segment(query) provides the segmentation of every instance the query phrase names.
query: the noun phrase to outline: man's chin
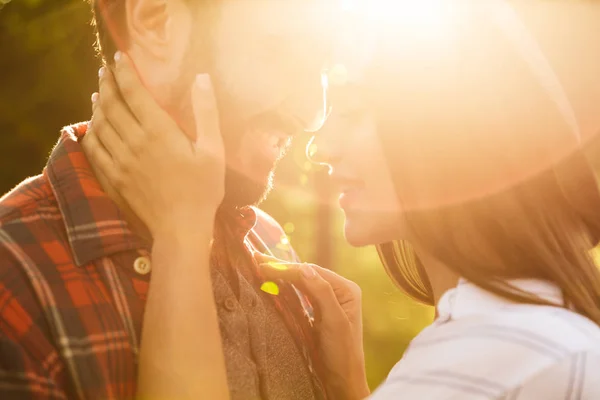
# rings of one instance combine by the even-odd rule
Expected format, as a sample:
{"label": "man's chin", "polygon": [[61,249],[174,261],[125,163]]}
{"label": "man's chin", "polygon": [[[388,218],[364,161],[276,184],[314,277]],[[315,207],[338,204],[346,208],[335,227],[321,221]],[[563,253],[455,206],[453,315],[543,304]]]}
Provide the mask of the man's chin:
{"label": "man's chin", "polygon": [[222,205],[227,208],[241,208],[249,206],[256,206],[263,202],[272,189],[273,185],[273,173],[272,171],[265,177],[261,179],[255,179],[240,173],[232,169],[228,169],[226,175],[225,197]]}

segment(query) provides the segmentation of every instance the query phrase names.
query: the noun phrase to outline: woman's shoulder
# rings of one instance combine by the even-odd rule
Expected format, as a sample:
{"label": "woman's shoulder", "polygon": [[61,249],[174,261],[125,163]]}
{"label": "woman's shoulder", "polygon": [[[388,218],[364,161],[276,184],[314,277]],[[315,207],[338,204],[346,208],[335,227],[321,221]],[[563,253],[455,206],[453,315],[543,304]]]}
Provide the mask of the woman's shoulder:
{"label": "woman's shoulder", "polygon": [[[559,376],[567,379],[564,369],[576,365],[580,369],[570,374],[585,377],[600,361],[600,328],[591,321],[571,311],[559,308],[538,306],[519,306],[513,308],[507,307],[485,315],[467,316],[455,319],[439,320],[415,338],[403,358],[392,370],[384,386],[380,389],[381,393],[396,393],[401,388],[416,396],[426,396],[443,399],[450,393],[461,398],[499,398],[535,379],[539,381],[550,379],[545,376]],[[566,383],[557,379],[554,386]]]}
{"label": "woman's shoulder", "polygon": [[598,372],[600,368],[600,352],[592,349],[573,353],[528,377],[523,382],[512,389],[513,398],[520,398],[527,399],[532,398],[555,399],[574,398],[588,400],[600,399],[600,380],[598,380]]}
{"label": "woman's shoulder", "polygon": [[[479,360],[474,363],[472,355],[467,355],[468,362],[458,359],[443,366],[433,362],[427,366],[424,362],[420,368],[412,368],[401,361],[394,368],[383,385],[374,392],[373,400],[407,398],[463,399],[461,400],[499,398],[561,400],[565,398],[576,398],[586,400],[600,399],[600,381],[597,376],[600,365],[600,353],[593,350],[587,350],[570,354],[562,359],[534,360],[521,357],[518,353],[503,354],[499,357],[493,356],[501,353],[492,351],[488,354],[476,356]],[[445,354],[440,354],[438,358],[446,358]]]}
{"label": "woman's shoulder", "polygon": [[494,348],[501,352],[502,344],[512,347],[525,347],[531,349],[547,349],[551,353],[566,355],[587,350],[600,352],[600,327],[587,318],[570,310],[557,307],[518,304],[510,305],[483,313],[455,317],[451,315],[445,319],[439,319],[419,334],[410,344],[409,352],[419,348],[429,348],[433,345],[442,348],[463,348],[467,346],[477,346],[481,343],[498,344]]}
{"label": "woman's shoulder", "polygon": [[514,305],[486,317],[486,323],[510,334],[528,337],[539,345],[543,344],[554,349],[554,352],[566,355],[588,351],[600,353],[600,327],[589,319],[571,310],[558,307],[531,305]]}

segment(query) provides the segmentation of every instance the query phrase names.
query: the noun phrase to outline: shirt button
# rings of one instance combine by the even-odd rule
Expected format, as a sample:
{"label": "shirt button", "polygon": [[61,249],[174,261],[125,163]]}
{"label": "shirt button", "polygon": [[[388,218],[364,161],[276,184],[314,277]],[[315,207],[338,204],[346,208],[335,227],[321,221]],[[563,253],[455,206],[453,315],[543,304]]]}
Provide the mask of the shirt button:
{"label": "shirt button", "polygon": [[224,305],[225,309],[229,311],[233,311],[235,310],[237,305],[237,301],[234,298],[230,297],[225,300]]}
{"label": "shirt button", "polygon": [[149,259],[149,258],[142,256],[137,258],[134,262],[134,269],[137,273],[141,275],[145,275],[149,273],[151,270],[151,263]]}

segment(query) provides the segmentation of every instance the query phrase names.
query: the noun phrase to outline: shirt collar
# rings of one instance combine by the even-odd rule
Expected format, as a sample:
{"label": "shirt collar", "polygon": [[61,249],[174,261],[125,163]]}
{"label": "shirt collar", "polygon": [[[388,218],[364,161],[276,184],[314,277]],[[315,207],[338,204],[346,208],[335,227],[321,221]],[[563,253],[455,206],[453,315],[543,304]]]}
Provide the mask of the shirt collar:
{"label": "shirt collar", "polygon": [[217,221],[222,223],[231,227],[233,237],[241,242],[243,242],[252,228],[256,225],[257,219],[257,214],[254,208],[250,206],[245,207],[227,209],[221,208],[219,211],[219,216]]}
{"label": "shirt collar", "polygon": [[[78,141],[85,135],[87,128],[87,121],[66,127],[62,130],[60,139],[51,154],[45,170],[63,218],[68,239],[77,265],[82,266],[98,258],[107,257],[120,252],[149,248],[149,243],[132,232],[117,205],[106,195],[96,178]],[[257,222],[257,213],[251,206],[226,211],[220,209],[220,215],[232,223],[226,224],[232,228],[234,237],[242,242]]]}
{"label": "shirt collar", "polygon": [[[438,316],[442,319],[451,319],[455,320],[459,318],[481,314],[487,314],[516,304],[510,300],[483,289],[468,281],[461,279],[456,287],[447,291],[441,298],[437,306]],[[510,284],[519,289],[559,306],[563,306],[564,298],[561,289],[557,285],[550,282],[536,279],[509,280]]]}
{"label": "shirt collar", "polygon": [[101,257],[107,257],[119,252],[141,249],[147,247],[147,243],[131,231],[121,212],[115,203],[107,196],[96,179],[77,139],[84,136],[87,128],[87,122],[66,127],[62,130],[60,139],[51,154],[45,170],[63,218],[67,236],[76,264],[81,266]]}

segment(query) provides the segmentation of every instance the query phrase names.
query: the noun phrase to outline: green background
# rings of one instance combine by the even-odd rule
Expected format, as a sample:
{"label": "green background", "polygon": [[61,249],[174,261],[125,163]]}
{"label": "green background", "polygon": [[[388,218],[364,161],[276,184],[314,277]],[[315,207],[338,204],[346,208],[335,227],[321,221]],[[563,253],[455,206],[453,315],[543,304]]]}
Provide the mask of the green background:
{"label": "green background", "polygon": [[[90,96],[97,88],[96,72],[99,66],[93,47],[94,39],[90,22],[91,15],[87,2],[80,0],[0,0],[0,194],[8,191],[26,177],[40,173],[63,125],[90,119]],[[373,388],[380,383],[393,365],[401,356],[410,339],[432,319],[433,311],[412,302],[395,289],[384,273],[373,248],[353,249],[345,243],[341,233],[343,218],[337,207],[327,205],[334,196],[329,190],[325,173],[306,162],[303,149],[309,137],[298,137],[292,151],[279,168],[276,189],[263,207],[285,226],[290,241],[304,260],[317,263],[330,268],[359,283],[363,289],[364,305],[365,343],[369,381]]]}

